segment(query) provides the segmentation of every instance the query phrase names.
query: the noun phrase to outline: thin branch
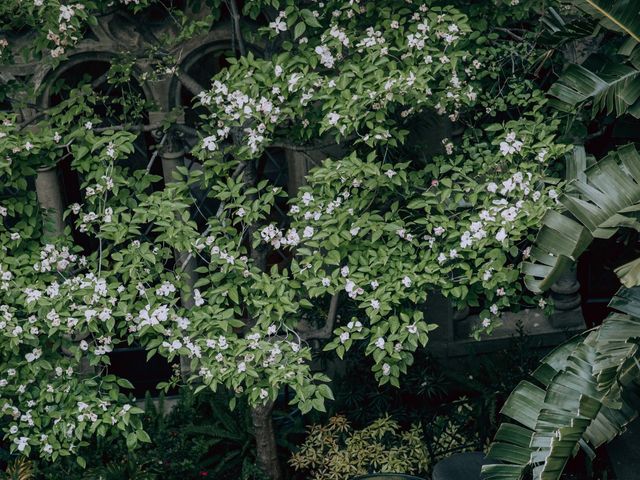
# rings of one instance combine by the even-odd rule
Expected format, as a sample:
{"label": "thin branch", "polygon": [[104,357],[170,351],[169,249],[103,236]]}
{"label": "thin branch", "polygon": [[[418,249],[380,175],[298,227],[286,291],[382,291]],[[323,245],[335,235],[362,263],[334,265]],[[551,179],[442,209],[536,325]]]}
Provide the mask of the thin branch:
{"label": "thin branch", "polygon": [[196,96],[205,90],[205,88],[199,84],[196,80],[187,73],[181,69],[177,69],[177,74],[178,78],[183,85],[188,90],[194,95]]}
{"label": "thin branch", "polygon": [[22,131],[23,130],[27,127],[32,124],[36,121],[46,116],[46,112],[39,112],[28,120],[20,124],[18,131]]}
{"label": "thin branch", "polygon": [[108,71],[104,73],[100,76],[92,81],[91,83],[91,87],[95,89],[96,88],[97,88],[107,81],[109,77],[109,69]]}
{"label": "thin branch", "polygon": [[[237,178],[246,166],[246,162],[240,162],[232,174],[233,179]],[[180,267],[181,273],[186,267],[193,257],[193,253],[190,252]],[[219,218],[222,214],[226,205],[226,202],[221,202],[215,214],[215,218]],[[212,229],[210,224],[203,233],[201,237],[206,237]]]}
{"label": "thin branch", "polygon": [[174,124],[173,127],[174,128],[179,131],[187,135],[194,136],[199,136],[197,129],[194,128],[183,124]]}
{"label": "thin branch", "polygon": [[305,340],[314,339],[327,339],[331,337],[334,327],[337,313],[339,294],[336,292],[331,299],[327,318],[324,324],[321,328],[312,328],[307,322],[303,320],[298,324],[297,331],[301,339]]}
{"label": "thin branch", "polygon": [[147,173],[149,173],[150,172],[155,160],[168,137],[168,133],[165,133],[162,138],[157,148],[152,155],[150,160],[146,168]]}
{"label": "thin branch", "polygon": [[240,53],[242,56],[246,56],[247,52],[241,30],[240,21],[240,16],[236,2],[236,0],[228,0],[227,4],[230,10],[231,15],[233,20],[234,31],[234,35],[237,40]]}
{"label": "thin branch", "polygon": [[145,132],[148,132],[161,129],[164,126],[160,124],[150,125],[124,125],[120,124],[120,125],[107,126],[94,128],[93,130],[98,133],[107,131],[111,130],[116,131]]}
{"label": "thin branch", "polygon": [[505,33],[515,40],[519,42],[524,42],[524,38],[516,34],[510,29],[499,27],[497,27],[496,30],[500,31]]}

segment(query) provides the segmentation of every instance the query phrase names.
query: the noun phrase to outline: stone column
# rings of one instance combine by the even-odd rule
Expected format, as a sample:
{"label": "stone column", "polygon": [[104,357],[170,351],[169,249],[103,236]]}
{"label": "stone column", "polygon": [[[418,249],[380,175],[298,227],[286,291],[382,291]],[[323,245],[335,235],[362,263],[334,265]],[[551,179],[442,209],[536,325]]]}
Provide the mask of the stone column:
{"label": "stone column", "polygon": [[[181,252],[176,250],[174,253],[175,259],[175,270],[182,273],[186,288],[181,289],[181,303],[184,308],[188,310],[194,307],[193,291],[195,287],[196,277],[196,262],[195,257],[187,252]],[[184,166],[184,148],[181,142],[174,135],[165,143],[165,147],[161,149],[159,154],[161,159],[165,186],[175,181],[173,174],[179,166]],[[190,362],[188,358],[180,356],[180,364],[182,377],[186,380],[191,373]],[[178,221],[181,215],[176,214]]]}
{"label": "stone column", "polygon": [[[580,285],[577,279],[577,274],[576,263],[566,270],[551,287],[549,296],[554,302],[555,310],[549,319],[552,326],[559,329],[584,325],[584,321],[580,307],[581,303],[581,297],[579,293]],[[583,145],[574,145],[572,155],[567,155],[566,160],[566,180],[570,181],[578,179],[586,182],[585,171],[588,163],[584,147]]]}
{"label": "stone column", "polygon": [[580,307],[581,303],[581,297],[579,293],[580,284],[577,279],[576,265],[574,264],[571,268],[567,269],[551,287],[550,298],[554,301],[555,311],[550,317],[551,326],[559,329],[583,325],[584,321]]}
{"label": "stone column", "polygon": [[44,230],[45,236],[56,237],[61,237],[64,232],[64,226],[63,215],[64,207],[57,166],[51,166],[38,169],[35,183],[37,198],[40,206],[44,211]]}
{"label": "stone column", "polygon": [[303,152],[286,149],[285,151],[288,173],[288,192],[290,197],[296,196],[300,187],[306,184],[306,176],[308,173],[310,168],[308,155]]}

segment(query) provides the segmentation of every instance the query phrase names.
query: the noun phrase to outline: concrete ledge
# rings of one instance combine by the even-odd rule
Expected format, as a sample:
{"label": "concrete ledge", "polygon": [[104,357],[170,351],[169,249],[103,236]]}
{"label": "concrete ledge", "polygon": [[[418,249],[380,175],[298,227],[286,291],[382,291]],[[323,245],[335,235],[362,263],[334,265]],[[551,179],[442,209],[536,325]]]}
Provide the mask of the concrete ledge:
{"label": "concrete ledge", "polygon": [[[454,341],[445,341],[435,338],[428,343],[427,348],[435,357],[457,357],[480,353],[488,353],[505,349],[520,335],[526,335],[534,348],[545,348],[557,345],[586,329],[583,317],[579,310],[552,314],[553,320],[538,309],[529,309],[514,313],[507,312],[502,315],[502,325],[494,330],[491,335],[482,335],[479,342],[468,336],[475,325],[479,325],[481,321],[477,315],[472,315],[456,322],[455,328],[456,334]],[[553,325],[564,325],[563,329]]]}

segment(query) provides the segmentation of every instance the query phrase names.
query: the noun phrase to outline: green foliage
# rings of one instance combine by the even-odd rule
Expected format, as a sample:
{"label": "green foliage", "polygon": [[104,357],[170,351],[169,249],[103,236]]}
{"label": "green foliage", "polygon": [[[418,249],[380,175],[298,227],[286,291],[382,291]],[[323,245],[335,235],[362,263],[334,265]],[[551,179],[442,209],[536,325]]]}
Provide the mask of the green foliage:
{"label": "green foliage", "polygon": [[527,471],[532,471],[534,480],[543,479],[553,480],[559,478],[569,458],[581,447],[593,455],[591,450],[611,440],[622,431],[627,423],[637,416],[639,384],[638,341],[640,337],[640,320],[635,316],[640,310],[640,291],[637,287],[630,290],[622,289],[612,301],[611,306],[627,314],[612,314],[597,328],[575,337],[549,354],[533,374],[536,383],[522,381],[508,399],[501,412],[516,423],[502,423],[487,456],[505,464],[483,466],[483,479],[520,480]]}
{"label": "green foliage", "polygon": [[637,4],[632,0],[615,0],[611,1],[593,0],[574,0],[574,3],[581,9],[597,18],[604,27],[628,35],[636,42],[640,42],[640,18],[638,14]]}
{"label": "green foliage", "polygon": [[[548,289],[551,285],[578,257],[589,245],[594,238],[609,238],[622,227],[639,229],[640,225],[635,217],[640,199],[640,156],[632,144],[618,149],[587,169],[584,174],[584,180],[576,179],[569,184],[568,189],[557,201],[567,210],[564,214],[549,209],[543,220],[543,224],[531,253],[532,262],[523,263],[523,271],[526,275],[525,282],[530,289],[536,292]],[[626,286],[633,286],[637,280],[634,270],[623,269],[619,271]]]}
{"label": "green foliage", "polygon": [[51,463],[39,462],[38,473],[49,480],[62,480],[66,478],[78,478],[111,480],[140,479],[185,480],[198,479],[205,475],[211,478],[240,478],[248,480],[264,480],[255,464],[255,442],[248,419],[248,407],[239,406],[239,411],[233,412],[228,411],[228,399],[215,395],[205,395],[195,399],[191,393],[183,391],[178,399],[165,399],[163,395],[154,400],[147,394],[142,420],[144,431],[149,433],[150,442],[142,445],[134,451],[130,451],[125,440],[113,434],[104,439],[98,439],[81,453],[87,461],[86,469],[80,467],[73,461]]}
{"label": "green foliage", "polygon": [[[302,412],[323,411],[333,396],[326,374],[311,369],[311,339],[327,340],[320,347],[341,357],[357,345],[372,360],[371,369],[379,384],[398,385],[435,327],[423,308],[429,292],[440,291],[457,306],[477,306],[482,315],[482,331],[489,332],[499,324],[500,311],[533,302],[518,282],[518,264],[526,257],[533,230],[558,193],[553,164],[568,148],[556,139],[559,126],[530,77],[535,34],[521,42],[493,27],[530,18],[529,6],[541,7],[542,1],[523,2],[511,16],[491,11],[470,20],[463,1],[459,7],[432,2],[326,2],[315,10],[300,1],[246,1],[231,43],[241,51],[203,87],[186,80],[179,55],[166,54],[172,43],[213,28],[222,2],[187,2],[189,8],[166,8],[167,20],[179,32],[165,45],[141,34],[141,49],[119,54],[102,78],[60,78],[16,91],[15,81],[2,88],[17,112],[1,114],[0,139],[0,312],[0,354],[3,426],[12,450],[53,460],[69,456],[82,465],[88,460],[78,455],[98,437],[128,448],[147,449],[161,427],[143,423],[143,413],[127,396],[132,385],[109,372],[112,349],[132,345],[189,368],[161,386],[189,385],[196,393],[230,391],[229,405],[259,405],[275,401],[285,386],[293,391],[292,401]],[[28,3],[11,0],[0,5],[1,25],[13,33],[0,41],[3,63],[18,62],[20,43],[9,42],[27,29],[26,62],[44,54],[56,65],[103,15],[147,14],[167,5],[152,1],[79,1],[69,5],[50,0]],[[161,139],[150,159],[141,153],[148,138],[140,134],[149,109],[161,109],[144,98],[137,82],[183,83],[196,96],[192,128],[174,124],[184,111],[163,112]],[[289,196],[281,187],[256,176],[261,161],[282,147],[294,156],[306,150],[327,157],[309,174],[307,186],[289,198],[287,219],[278,213]],[[46,170],[65,164],[80,181],[80,201],[66,208],[64,231],[53,230],[52,213],[42,210],[33,191]],[[414,119],[432,114],[443,132],[430,152],[403,149]],[[103,462],[129,476],[141,469],[155,474],[156,464],[123,456]],[[230,446],[210,435],[190,453],[181,433],[173,447],[191,462],[204,447]],[[189,150],[188,160],[161,178],[150,174],[160,160]],[[17,113],[37,104],[49,86],[59,102],[26,120]],[[236,459],[246,455],[249,436],[222,427]],[[336,299],[340,311],[358,314],[333,316],[326,310]],[[269,252],[287,260],[266,269]]]}
{"label": "green foliage", "polygon": [[413,474],[423,472],[428,468],[428,453],[421,437],[421,427],[415,424],[408,430],[402,430],[396,421],[387,416],[375,421],[370,425],[360,430],[353,430],[346,418],[341,416],[333,416],[326,425],[314,425],[310,427],[308,436],[300,450],[291,456],[289,464],[297,470],[307,471],[308,478],[316,480],[326,479],[337,480],[346,480],[357,475],[378,472],[408,473]]}
{"label": "green foliage", "polygon": [[[601,111],[618,116],[628,113],[636,118],[640,117],[640,50],[635,48],[640,39],[640,19],[635,2],[627,0],[619,0],[611,2],[605,2],[597,0],[578,0],[574,3],[600,21],[604,27],[627,35],[629,40],[622,45],[617,55],[612,52],[603,51],[603,55],[595,56],[583,65],[572,64],[568,66],[556,83],[549,89],[549,94],[556,99],[554,106],[571,113],[588,101],[592,102],[592,113],[593,117]],[[567,30],[561,17],[556,15],[555,20],[562,23],[562,30]],[[552,26],[556,30],[560,29],[556,26]]]}
{"label": "green foliage", "polygon": [[3,480],[32,480],[35,478],[33,474],[33,466],[30,460],[23,457],[14,460],[7,466],[6,471],[0,474],[0,478]]}

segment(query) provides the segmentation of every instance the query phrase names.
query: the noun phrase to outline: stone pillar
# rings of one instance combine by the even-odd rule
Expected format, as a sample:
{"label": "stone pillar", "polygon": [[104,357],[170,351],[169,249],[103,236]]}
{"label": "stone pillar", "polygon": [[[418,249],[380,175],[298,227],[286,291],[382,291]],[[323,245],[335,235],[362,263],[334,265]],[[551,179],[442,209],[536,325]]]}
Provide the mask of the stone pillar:
{"label": "stone pillar", "polygon": [[429,334],[430,341],[439,342],[446,344],[454,341],[456,336],[455,319],[455,313],[450,301],[439,292],[429,292],[426,303],[424,305],[425,321],[429,323],[437,324],[438,328],[433,331]]}
{"label": "stone pillar", "polygon": [[554,303],[555,309],[554,313],[550,316],[550,321],[553,327],[560,329],[564,328],[573,327],[584,324],[584,321],[580,307],[581,303],[581,297],[579,293],[580,284],[577,279],[576,265],[574,264],[571,268],[567,269],[551,287],[550,297]]}
{"label": "stone pillar", "polygon": [[287,163],[288,175],[288,192],[290,197],[296,196],[300,187],[306,184],[306,176],[308,173],[310,168],[308,155],[303,152],[286,149],[285,154]]}
{"label": "stone pillar", "polygon": [[[549,319],[552,326],[559,329],[584,325],[584,321],[580,307],[581,303],[581,297],[579,293],[580,285],[577,279],[577,274],[576,263],[566,270],[550,288],[550,298],[554,301],[555,310]],[[567,155],[566,160],[566,180],[571,181],[577,179],[586,181],[585,170],[587,167],[587,160],[585,151],[583,145],[574,145],[572,155]]]}
{"label": "stone pillar", "polygon": [[44,230],[45,236],[56,237],[62,236],[64,232],[64,226],[63,215],[64,207],[57,168],[56,166],[51,166],[38,169],[35,183],[37,196],[40,206],[44,211]]}
{"label": "stone pillar", "polygon": [[[44,211],[43,213],[44,221],[43,230],[45,238],[54,239],[64,236],[64,223],[63,219],[64,207],[57,166],[54,165],[38,169],[35,183],[37,199],[40,206]],[[89,376],[95,374],[95,368],[89,365],[89,361],[86,355],[82,355],[79,362],[78,371],[80,375]],[[77,343],[89,336],[88,332],[84,331],[77,333],[74,337],[66,336],[67,339]],[[63,346],[62,351],[67,355],[71,356],[71,352]]]}
{"label": "stone pillar", "polygon": [[[182,273],[183,279],[186,285],[180,292],[182,306],[186,309],[190,309],[194,307],[193,291],[195,287],[196,277],[196,262],[195,257],[187,252],[180,252],[176,250],[174,253],[175,259],[175,270]],[[184,166],[184,149],[182,144],[173,137],[166,142],[165,146],[159,153],[162,164],[163,175],[165,186],[175,181],[173,174],[179,166]],[[180,364],[182,377],[186,380],[191,373],[190,362],[188,358],[180,356]],[[178,220],[181,216],[177,214]]]}

